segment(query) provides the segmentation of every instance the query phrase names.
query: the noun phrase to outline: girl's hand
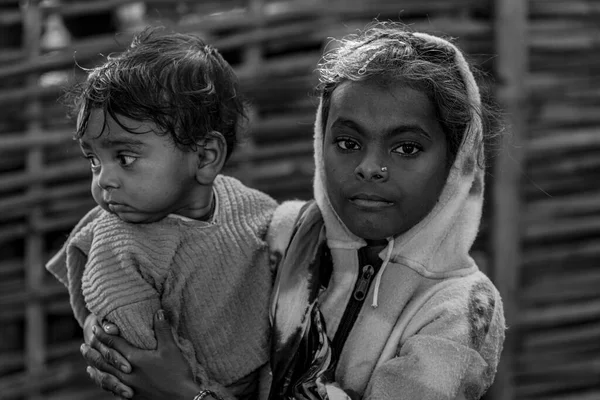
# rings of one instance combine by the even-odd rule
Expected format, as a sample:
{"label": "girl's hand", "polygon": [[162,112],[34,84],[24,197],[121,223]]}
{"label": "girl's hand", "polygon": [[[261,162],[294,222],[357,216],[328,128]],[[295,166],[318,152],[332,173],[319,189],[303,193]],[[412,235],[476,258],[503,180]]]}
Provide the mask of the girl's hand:
{"label": "girl's hand", "polygon": [[106,322],[100,323],[96,315],[90,313],[84,323],[83,331],[85,344],[82,345],[80,349],[84,358],[88,364],[87,372],[96,383],[104,389],[110,391],[115,395],[121,398],[130,398],[133,394],[133,390],[122,384],[113,374],[106,372],[110,369],[111,365],[122,370],[124,372],[129,372],[131,368],[130,364],[121,354],[114,350],[109,348],[95,338],[94,332],[103,330],[110,335],[119,335],[119,331],[116,325]]}
{"label": "girl's hand", "polygon": [[[125,373],[117,368],[114,363],[115,359],[109,356],[110,364],[103,361],[104,352],[98,352],[90,348],[84,355],[88,364],[95,368],[88,368],[88,372],[97,384],[103,388],[123,397],[130,398],[135,394],[135,399],[160,400],[166,399],[181,400],[193,399],[200,389],[194,382],[190,368],[176,344],[172,334],[170,326],[164,316],[164,312],[160,309],[156,314],[154,320],[154,329],[158,347],[154,350],[142,350],[132,346],[122,338],[107,334],[101,329],[95,329],[94,340],[100,342],[104,348],[122,354],[132,367],[130,373]],[[132,394],[126,389],[134,389]]]}

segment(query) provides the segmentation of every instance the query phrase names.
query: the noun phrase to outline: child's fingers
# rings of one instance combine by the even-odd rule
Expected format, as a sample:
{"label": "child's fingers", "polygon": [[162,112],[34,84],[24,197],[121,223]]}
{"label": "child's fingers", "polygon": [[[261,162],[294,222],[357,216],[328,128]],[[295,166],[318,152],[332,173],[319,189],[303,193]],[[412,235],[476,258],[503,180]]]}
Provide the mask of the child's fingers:
{"label": "child's fingers", "polygon": [[128,349],[125,348],[125,352],[121,352],[125,345],[130,347],[125,340],[117,336],[108,335],[98,328],[94,328],[93,331],[94,335],[91,341],[90,346],[95,350],[100,353],[105,362],[117,369],[125,373],[129,373],[131,370],[131,366],[127,358],[127,354]]}
{"label": "child's fingers", "polygon": [[114,324],[108,321],[104,320],[103,320],[101,324],[104,331],[105,332],[110,335],[119,335],[120,333],[119,328]]}

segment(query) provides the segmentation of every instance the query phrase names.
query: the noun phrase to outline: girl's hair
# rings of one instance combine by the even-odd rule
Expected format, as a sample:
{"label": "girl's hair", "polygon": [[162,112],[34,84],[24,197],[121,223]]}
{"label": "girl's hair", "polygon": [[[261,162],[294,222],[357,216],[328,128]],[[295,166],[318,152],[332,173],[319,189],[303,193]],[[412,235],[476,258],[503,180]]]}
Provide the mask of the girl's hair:
{"label": "girl's hair", "polygon": [[227,158],[231,155],[237,140],[237,132],[242,119],[246,119],[244,104],[239,93],[237,78],[232,68],[215,49],[194,35],[174,33],[164,34],[157,28],[148,28],[135,36],[129,48],[121,54],[107,57],[105,64],[90,70],[87,79],[69,88],[65,96],[72,116],[79,118],[75,137],[80,138],[84,135],[91,110],[102,109],[105,117],[110,116],[124,129],[132,133],[136,133],[119,121],[119,115],[136,120],[153,122],[162,131],[157,134],[168,134],[181,150],[195,149],[208,132],[217,131],[223,135],[227,144]]}
{"label": "girl's hair", "polygon": [[[454,50],[448,46],[443,46],[412,34],[404,24],[393,22],[382,22],[376,21],[359,34],[350,34],[339,40],[334,40],[336,47],[325,55],[318,67],[320,78],[319,88],[322,101],[322,115],[321,128],[325,132],[332,93],[339,84],[345,81],[372,81],[385,86],[391,83],[400,82],[425,93],[435,106],[437,117],[447,137],[450,159],[454,160],[463,139],[464,132],[472,117],[473,106],[467,95],[465,83],[456,64]],[[484,128],[484,141],[496,135],[493,130],[500,129],[498,110],[483,93],[481,107],[474,110],[481,115]]]}

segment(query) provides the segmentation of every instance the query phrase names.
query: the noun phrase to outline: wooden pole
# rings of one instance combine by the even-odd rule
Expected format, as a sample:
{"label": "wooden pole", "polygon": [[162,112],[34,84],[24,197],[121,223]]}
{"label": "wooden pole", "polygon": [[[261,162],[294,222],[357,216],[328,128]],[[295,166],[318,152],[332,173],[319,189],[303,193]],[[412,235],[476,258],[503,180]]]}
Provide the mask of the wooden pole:
{"label": "wooden pole", "polygon": [[515,381],[515,351],[518,329],[518,310],[516,302],[518,285],[519,269],[521,265],[522,209],[520,193],[523,164],[523,150],[525,138],[527,115],[525,85],[525,78],[528,70],[527,9],[527,1],[519,0],[495,0],[495,44],[497,53],[496,70],[499,85],[498,90],[498,97],[504,108],[510,133],[505,136],[503,151],[496,159],[493,183],[493,228],[491,233],[493,249],[493,279],[503,298],[508,329],[504,348],[495,381],[490,391],[490,399],[495,400],[512,400],[516,398]]}
{"label": "wooden pole", "polygon": [[[43,372],[46,356],[45,341],[45,320],[43,306],[39,298],[33,298],[28,301],[26,308],[25,362],[27,374],[30,382],[34,383]],[[25,268],[26,290],[33,294],[42,289],[43,281],[43,237],[35,228],[42,220],[42,210],[40,206],[36,206],[31,209],[27,222],[29,229],[25,242]],[[34,59],[40,54],[40,42],[42,31],[42,16],[39,0],[22,0],[21,4],[23,16],[24,36],[24,46],[27,57]],[[41,122],[42,113],[40,99],[33,98],[26,107],[26,114],[29,121],[25,135],[29,138],[40,135],[42,129]],[[31,146],[26,158],[26,168],[29,174],[39,174],[43,168],[43,149],[39,146]],[[31,384],[27,392],[27,398],[31,400],[41,399],[42,395],[38,385]],[[42,184],[32,184],[27,192],[30,196],[39,196],[43,190]],[[27,86],[37,86],[38,74],[34,73],[28,77]]]}

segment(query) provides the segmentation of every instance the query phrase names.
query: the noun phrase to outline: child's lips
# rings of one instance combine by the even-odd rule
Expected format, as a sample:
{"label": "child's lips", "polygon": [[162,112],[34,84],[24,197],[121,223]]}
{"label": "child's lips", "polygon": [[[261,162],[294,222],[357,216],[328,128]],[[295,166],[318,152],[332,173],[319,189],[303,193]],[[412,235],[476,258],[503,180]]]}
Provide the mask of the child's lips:
{"label": "child's lips", "polygon": [[126,211],[131,209],[130,207],[125,204],[112,201],[106,202],[106,203],[109,209],[113,212],[121,212]]}

